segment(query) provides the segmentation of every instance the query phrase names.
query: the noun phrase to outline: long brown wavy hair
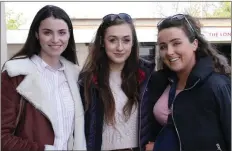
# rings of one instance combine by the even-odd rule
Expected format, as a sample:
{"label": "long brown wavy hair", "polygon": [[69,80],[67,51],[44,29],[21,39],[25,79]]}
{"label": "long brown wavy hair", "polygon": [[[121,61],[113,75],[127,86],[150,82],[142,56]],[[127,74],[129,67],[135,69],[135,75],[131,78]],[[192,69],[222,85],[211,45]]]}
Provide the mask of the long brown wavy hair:
{"label": "long brown wavy hair", "polygon": [[[162,21],[158,26],[158,33],[162,30],[167,28],[174,27],[182,28],[185,33],[187,36],[190,42],[193,42],[196,38],[198,41],[198,47],[196,51],[196,61],[203,57],[210,56],[211,56],[213,60],[214,70],[216,72],[230,76],[231,76],[231,68],[228,62],[228,59],[223,55],[209,42],[205,39],[201,33],[201,25],[199,20],[187,14],[180,14],[185,16],[187,20],[187,22],[184,18],[180,20],[176,19],[173,19],[173,16],[167,18]],[[158,54],[157,63],[157,70],[161,69],[165,66]]]}
{"label": "long brown wavy hair", "polygon": [[110,73],[109,67],[108,58],[105,51],[104,44],[104,40],[106,29],[111,26],[123,24],[128,24],[132,30],[133,42],[132,50],[130,55],[126,61],[121,74],[122,82],[121,87],[128,99],[128,100],[123,109],[123,112],[127,120],[132,112],[133,104],[137,105],[138,103],[139,90],[138,77],[139,47],[137,37],[134,25],[132,21],[130,22],[124,20],[120,18],[115,18],[114,20],[109,22],[103,20],[97,31],[95,38],[93,42],[89,48],[89,53],[80,74],[80,78],[82,81],[84,86],[85,106],[85,110],[88,110],[89,106],[91,102],[91,92],[90,87],[93,82],[93,78],[97,78],[97,87],[99,94],[99,99],[103,102],[104,108],[104,120],[109,124],[115,124],[115,101],[109,85],[109,71]]}

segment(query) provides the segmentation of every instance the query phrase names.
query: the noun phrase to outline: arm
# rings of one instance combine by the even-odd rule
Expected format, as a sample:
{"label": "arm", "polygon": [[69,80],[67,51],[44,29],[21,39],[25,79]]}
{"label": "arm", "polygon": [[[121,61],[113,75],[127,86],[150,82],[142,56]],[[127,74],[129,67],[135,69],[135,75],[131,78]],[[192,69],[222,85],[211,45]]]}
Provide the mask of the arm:
{"label": "arm", "polygon": [[219,112],[220,121],[223,134],[225,142],[226,142],[227,149],[230,150],[231,140],[231,85],[229,82],[228,84],[221,86],[217,87],[215,94],[217,101],[219,104],[220,111]]}
{"label": "arm", "polygon": [[9,77],[6,71],[2,73],[1,88],[1,149],[5,151],[6,150],[32,150],[37,151],[46,149],[45,148],[45,146],[28,140],[27,139],[23,139],[17,136],[14,136],[13,133],[16,128],[16,124],[15,126],[17,115],[18,115],[20,95],[17,93],[16,88],[19,82],[17,77],[12,77],[14,78]]}
{"label": "arm", "polygon": [[85,104],[84,89],[83,85],[81,84],[79,84],[80,92],[80,94],[83,106],[85,114],[85,121],[84,119],[85,125],[84,123],[85,127],[85,130],[86,144],[88,144],[88,139],[89,125],[89,117],[86,111],[85,112],[86,109]]}
{"label": "arm", "polygon": [[167,78],[164,73],[161,72],[163,71],[154,71],[149,81],[148,86],[147,85],[148,90],[149,106],[151,107],[149,111],[150,116],[150,126],[151,124],[150,132],[150,136],[148,144],[146,146],[146,151],[147,151],[153,150],[154,144],[156,143],[154,143],[158,134],[162,128],[163,126],[159,124],[157,120],[155,118],[153,113],[153,109],[156,102],[162,94],[166,88],[167,84]]}

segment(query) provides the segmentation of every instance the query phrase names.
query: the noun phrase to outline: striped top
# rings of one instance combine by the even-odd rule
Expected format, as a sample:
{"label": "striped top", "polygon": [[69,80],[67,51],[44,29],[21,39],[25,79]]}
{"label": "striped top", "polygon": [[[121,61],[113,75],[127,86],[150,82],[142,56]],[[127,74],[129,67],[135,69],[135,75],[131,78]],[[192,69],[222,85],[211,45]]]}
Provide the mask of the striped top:
{"label": "striped top", "polygon": [[54,69],[45,62],[38,56],[34,54],[31,59],[33,63],[37,66],[38,71],[40,74],[41,82],[42,80],[45,84],[47,86],[42,89],[46,89],[49,95],[50,93],[49,100],[54,102],[54,108],[56,109],[57,115],[56,113],[57,117],[56,123],[52,123],[55,136],[53,147],[57,150],[67,150],[68,143],[67,145],[67,143],[71,132],[74,119],[74,103],[68,83],[64,73],[65,66],[62,63],[62,66],[58,69]]}

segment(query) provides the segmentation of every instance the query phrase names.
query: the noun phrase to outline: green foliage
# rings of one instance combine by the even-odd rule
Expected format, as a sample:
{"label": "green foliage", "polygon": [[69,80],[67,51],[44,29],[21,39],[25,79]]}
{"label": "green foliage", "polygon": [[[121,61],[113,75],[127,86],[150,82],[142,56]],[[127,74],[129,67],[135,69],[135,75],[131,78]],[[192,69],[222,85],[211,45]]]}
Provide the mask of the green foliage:
{"label": "green foliage", "polygon": [[214,11],[213,16],[214,17],[229,18],[231,17],[231,2],[221,2],[220,7]]}
{"label": "green foliage", "polygon": [[23,18],[22,20],[23,15],[22,13],[16,14],[11,10],[7,10],[9,11],[6,11],[6,25],[8,30],[14,30],[19,29],[20,26],[24,23]]}

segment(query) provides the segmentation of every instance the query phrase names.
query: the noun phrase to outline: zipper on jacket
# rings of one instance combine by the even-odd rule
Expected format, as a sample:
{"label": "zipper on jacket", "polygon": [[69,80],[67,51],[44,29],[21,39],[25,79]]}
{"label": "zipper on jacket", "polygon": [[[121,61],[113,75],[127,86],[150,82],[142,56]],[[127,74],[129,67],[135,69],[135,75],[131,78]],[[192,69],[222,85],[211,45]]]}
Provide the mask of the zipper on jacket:
{"label": "zipper on jacket", "polygon": [[142,148],[140,140],[141,134],[140,135],[141,131],[140,132],[141,128],[141,122],[142,118],[141,120],[141,114],[142,102],[146,89],[147,91],[147,86],[150,80],[152,74],[150,74],[147,82],[146,83],[145,88],[144,86],[144,91],[143,91],[141,100],[139,101],[141,101],[140,108],[139,117],[140,117],[139,121],[140,119],[139,124],[139,140],[138,138],[139,143],[139,147],[140,151],[142,150],[141,146]]}
{"label": "zipper on jacket", "polygon": [[179,133],[176,126],[173,114],[173,105],[172,103],[171,109],[172,117],[175,129],[176,130],[179,141],[179,143],[180,151],[182,151],[181,143],[182,145]]}
{"label": "zipper on jacket", "polygon": [[222,150],[219,143],[216,144],[217,150],[218,151],[222,151]]}
{"label": "zipper on jacket", "polygon": [[[179,148],[180,146],[180,151],[182,151],[182,147],[181,143],[182,145],[179,133],[175,122],[173,113],[174,105],[173,105],[176,98],[176,95],[172,103],[171,108],[171,112],[174,125],[175,129],[176,130],[179,141],[179,146],[180,144]],[[198,79],[193,86],[187,89],[185,89],[181,92],[189,90],[195,87],[196,85],[200,80],[201,79]]]}

